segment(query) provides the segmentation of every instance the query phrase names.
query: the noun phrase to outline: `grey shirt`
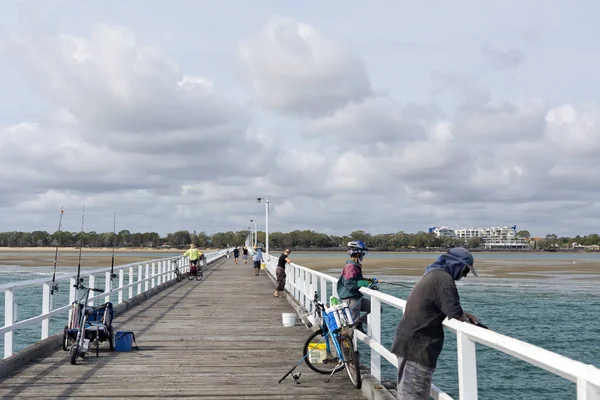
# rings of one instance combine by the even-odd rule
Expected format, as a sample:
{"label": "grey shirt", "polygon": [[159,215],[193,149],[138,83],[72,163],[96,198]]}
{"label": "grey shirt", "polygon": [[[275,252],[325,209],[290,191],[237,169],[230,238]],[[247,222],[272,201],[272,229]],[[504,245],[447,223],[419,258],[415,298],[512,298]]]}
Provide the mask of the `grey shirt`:
{"label": "grey shirt", "polygon": [[396,336],[391,351],[398,356],[430,368],[435,368],[438,358],[443,346],[444,334],[442,323],[446,317],[452,318],[461,316],[463,314],[457,289],[453,277],[443,269],[436,269],[424,275],[414,287],[408,298],[404,314],[396,330]]}

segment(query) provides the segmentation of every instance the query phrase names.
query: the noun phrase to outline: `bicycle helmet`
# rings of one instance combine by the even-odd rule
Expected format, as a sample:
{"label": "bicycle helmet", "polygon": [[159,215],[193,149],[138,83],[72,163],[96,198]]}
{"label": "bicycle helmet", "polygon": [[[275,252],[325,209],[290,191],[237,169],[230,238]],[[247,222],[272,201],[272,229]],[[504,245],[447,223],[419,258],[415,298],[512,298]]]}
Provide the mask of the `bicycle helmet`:
{"label": "bicycle helmet", "polygon": [[360,241],[352,241],[347,243],[348,249],[348,253],[350,256],[354,256],[358,255],[359,260],[362,261],[364,255],[368,253],[368,249],[364,242]]}

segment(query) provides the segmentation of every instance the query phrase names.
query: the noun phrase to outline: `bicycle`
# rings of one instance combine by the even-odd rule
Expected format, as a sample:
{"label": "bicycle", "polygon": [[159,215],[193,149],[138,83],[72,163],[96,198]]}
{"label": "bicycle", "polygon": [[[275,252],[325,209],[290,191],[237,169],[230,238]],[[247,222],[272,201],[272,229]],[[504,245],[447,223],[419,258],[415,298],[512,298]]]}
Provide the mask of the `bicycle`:
{"label": "bicycle", "polygon": [[[303,358],[289,371],[280,379],[279,384],[304,360],[309,367],[316,372],[329,375],[325,382],[329,382],[333,374],[345,368],[355,388],[360,390],[362,383],[360,369],[359,354],[354,345],[353,329],[354,323],[349,307],[326,310],[325,305],[318,300],[318,295],[316,291],[313,301],[314,306],[313,321],[319,324],[320,328],[309,336],[303,347]],[[297,379],[299,375],[293,375],[293,379],[298,383]]]}
{"label": "bicycle", "polygon": [[190,270],[188,274],[188,279],[190,280],[194,279],[194,277],[200,282],[203,278],[203,268],[202,263],[203,257],[202,257],[198,259],[196,264],[191,264],[190,266]]}
{"label": "bicycle", "polygon": [[[88,322],[88,316],[94,312],[93,308],[86,306],[86,304],[90,291],[102,293],[103,289],[85,288],[80,282],[73,286],[78,289],[85,289],[83,296],[74,305],[78,311],[78,324],[77,335],[74,343],[70,349],[70,362],[72,365],[76,365],[77,359],[79,357],[85,358],[88,354],[89,346],[92,334],[91,326]],[[96,355],[98,355],[99,337],[98,327],[96,327],[96,334],[95,338],[96,342]],[[109,341],[111,349],[114,349],[114,339],[112,336],[112,326],[109,333]]]}
{"label": "bicycle", "polygon": [[180,283],[184,278],[184,273],[182,273],[179,269],[178,263],[178,259],[175,259],[171,260],[171,262],[174,266],[174,272],[176,276],[176,278]]}

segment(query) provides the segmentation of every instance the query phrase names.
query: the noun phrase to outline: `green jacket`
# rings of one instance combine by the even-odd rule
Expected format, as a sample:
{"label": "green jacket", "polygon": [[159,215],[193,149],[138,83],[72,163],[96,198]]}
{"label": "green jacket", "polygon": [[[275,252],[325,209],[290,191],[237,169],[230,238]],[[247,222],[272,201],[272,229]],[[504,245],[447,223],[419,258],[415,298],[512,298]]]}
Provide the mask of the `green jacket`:
{"label": "green jacket", "polygon": [[361,264],[356,262],[353,260],[348,260],[342,271],[337,283],[337,290],[339,299],[359,298],[363,297],[359,290],[360,287],[366,287],[369,285],[369,281],[364,279],[362,272],[362,268]]}

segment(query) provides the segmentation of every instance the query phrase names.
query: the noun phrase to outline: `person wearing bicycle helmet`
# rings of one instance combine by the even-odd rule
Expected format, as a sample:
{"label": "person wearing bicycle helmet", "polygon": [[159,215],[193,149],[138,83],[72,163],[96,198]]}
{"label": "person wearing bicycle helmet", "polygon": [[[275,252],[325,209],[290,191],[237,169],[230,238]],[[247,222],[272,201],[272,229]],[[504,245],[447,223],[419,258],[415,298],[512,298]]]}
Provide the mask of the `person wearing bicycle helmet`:
{"label": "person wearing bicycle helmet", "polygon": [[[372,281],[371,279],[365,279],[362,274],[362,261],[364,256],[369,250],[363,241],[352,241],[347,243],[349,259],[346,263],[337,282],[337,290],[339,299],[347,301],[350,308],[358,329],[362,329],[362,323],[366,321],[367,316],[371,309],[371,301],[363,296],[359,289],[362,287],[368,287]],[[361,311],[366,312],[364,316],[360,316]]]}

